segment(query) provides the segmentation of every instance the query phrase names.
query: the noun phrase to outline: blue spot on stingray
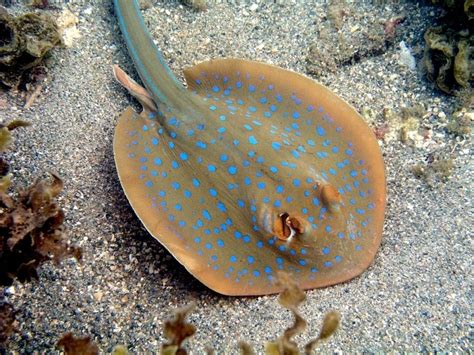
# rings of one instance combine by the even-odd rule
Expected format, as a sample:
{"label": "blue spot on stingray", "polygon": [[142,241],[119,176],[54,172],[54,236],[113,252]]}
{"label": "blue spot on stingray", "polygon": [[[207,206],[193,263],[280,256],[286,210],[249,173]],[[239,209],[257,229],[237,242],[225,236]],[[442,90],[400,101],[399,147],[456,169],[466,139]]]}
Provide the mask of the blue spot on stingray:
{"label": "blue spot on stingray", "polygon": [[294,119],[298,119],[300,117],[300,113],[296,111],[294,112],[293,112],[292,116]]}
{"label": "blue spot on stingray", "polygon": [[312,200],[313,205],[315,206],[319,206],[320,202],[318,198],[314,197]]}
{"label": "blue spot on stingray", "polygon": [[217,207],[220,208],[218,209],[224,213],[228,211],[227,210],[224,203],[220,201],[218,201],[217,203]]}
{"label": "blue spot on stingray", "polygon": [[267,99],[266,97],[262,97],[260,100],[261,105],[262,104],[266,104],[268,100]]}
{"label": "blue spot on stingray", "polygon": [[250,177],[246,176],[244,179],[244,184],[248,186],[249,185],[251,184],[251,180]]}
{"label": "blue spot on stingray", "polygon": [[245,206],[245,202],[243,200],[239,199],[238,198],[237,203],[240,208],[244,208]]}
{"label": "blue spot on stingray", "polygon": [[273,166],[269,166],[271,167],[269,168],[272,173],[277,173],[278,171],[279,170],[275,167]]}
{"label": "blue spot on stingray", "polygon": [[237,173],[237,168],[234,166],[230,166],[228,169],[229,174],[234,175]]}
{"label": "blue spot on stingray", "polygon": [[300,156],[300,154],[295,150],[294,150],[291,152],[292,154],[295,158],[299,158]]}
{"label": "blue spot on stingray", "polygon": [[300,258],[299,263],[301,266],[305,266],[306,264],[306,260],[302,259],[301,260]]}
{"label": "blue spot on stingray", "polygon": [[279,200],[275,200],[274,203],[274,207],[278,208],[281,207],[281,201]]}
{"label": "blue spot on stingray", "polygon": [[327,267],[332,267],[333,265],[333,263],[329,261],[325,261],[327,262],[324,262],[324,266]]}
{"label": "blue spot on stingray", "polygon": [[321,126],[317,126],[317,132],[319,136],[323,136],[325,135],[325,131],[323,127]]}
{"label": "blue spot on stingray", "polygon": [[249,124],[244,124],[244,128],[249,131],[252,131],[253,130],[252,126],[248,125]]}
{"label": "blue spot on stingray", "polygon": [[177,163],[174,159],[172,162],[172,166],[174,169],[178,169],[179,167],[178,161]]}
{"label": "blue spot on stingray", "polygon": [[235,139],[234,138],[233,143],[236,147],[237,146],[240,144],[239,140]]}
{"label": "blue spot on stingray", "polygon": [[208,166],[208,171],[210,172],[214,172],[216,171],[216,167],[214,165],[210,164]]}
{"label": "blue spot on stingray", "polygon": [[225,127],[221,127],[217,129],[218,133],[222,133],[221,134],[225,132],[226,130],[226,128]]}
{"label": "blue spot on stingray", "polygon": [[330,248],[326,247],[322,249],[322,251],[324,255],[328,255],[330,252]]}
{"label": "blue spot on stingray", "polygon": [[213,86],[212,90],[217,93],[218,91],[219,93],[219,89],[220,90],[218,86]]}
{"label": "blue spot on stingray", "polygon": [[144,184],[148,187],[152,187],[153,186],[153,182],[152,181],[148,181]]}
{"label": "blue spot on stingray", "polygon": [[348,149],[346,149],[345,152],[347,155],[352,156],[353,153],[352,150]]}
{"label": "blue spot on stingray", "polygon": [[301,185],[301,181],[299,179],[295,179],[293,180],[293,184],[295,187],[299,187]]}
{"label": "blue spot on stingray", "polygon": [[181,211],[182,211],[182,206],[180,204],[176,204],[175,207],[176,210]]}
{"label": "blue spot on stingray", "polygon": [[243,241],[244,243],[248,243],[252,240],[251,239],[249,235],[245,235],[244,237],[243,235]]}
{"label": "blue spot on stingray", "polygon": [[281,146],[281,144],[277,142],[272,142],[272,148],[275,150],[280,150]]}
{"label": "blue spot on stingray", "polygon": [[259,277],[260,275],[260,271],[259,270],[255,270],[254,269],[253,274],[255,277]]}
{"label": "blue spot on stingray", "polygon": [[277,101],[277,102],[281,103],[283,100],[282,96],[279,94],[278,93],[275,97]]}
{"label": "blue spot on stingray", "polygon": [[153,139],[152,137],[152,144],[156,146],[156,144],[157,146],[159,142],[158,138],[154,137]]}
{"label": "blue spot on stingray", "polygon": [[199,187],[200,185],[200,183],[198,179],[194,178],[192,180],[193,184],[195,187]]}
{"label": "blue spot on stingray", "polygon": [[325,228],[326,232],[330,232],[331,230],[331,228],[328,224]]}
{"label": "blue spot on stingray", "polygon": [[277,110],[277,106],[272,104],[271,106],[270,104],[270,111],[272,112],[276,112]]}
{"label": "blue spot on stingray", "polygon": [[237,81],[236,83],[236,87],[239,88],[243,87],[242,86],[242,82],[241,81]]}
{"label": "blue spot on stingray", "polygon": [[225,154],[221,154],[220,159],[222,162],[227,162],[228,160],[228,156]]}
{"label": "blue spot on stingray", "polygon": [[217,241],[217,245],[220,247],[224,247],[225,245],[224,241],[222,239],[218,239]]}
{"label": "blue spot on stingray", "polygon": [[249,92],[255,92],[256,89],[254,85],[249,85]]}
{"label": "blue spot on stingray", "polygon": [[205,143],[201,141],[197,141],[196,144],[196,146],[202,149],[206,149],[207,147],[206,143]]}
{"label": "blue spot on stingray", "polygon": [[258,109],[254,106],[249,106],[248,110],[251,112],[256,112],[257,110]]}
{"label": "blue spot on stingray", "polygon": [[260,189],[265,189],[265,182],[258,182],[257,187]]}
{"label": "blue spot on stingray", "polygon": [[204,210],[203,209],[202,215],[203,213],[203,217],[210,221],[212,220],[212,218],[209,212],[210,211]]}
{"label": "blue spot on stingray", "polygon": [[174,143],[170,141],[169,143],[168,141],[168,145],[170,149],[172,149],[176,146],[175,145]]}
{"label": "blue spot on stingray", "polygon": [[220,115],[219,118],[221,121],[225,121],[226,120],[226,116],[224,115]]}
{"label": "blue spot on stingray", "polygon": [[253,264],[255,260],[253,256],[249,256],[247,257],[247,261],[249,264]]}
{"label": "blue spot on stingray", "polygon": [[184,161],[188,159],[188,157],[187,153],[183,152],[180,153],[180,158]]}
{"label": "blue spot on stingray", "polygon": [[172,182],[171,184],[174,189],[176,190],[180,189],[180,184],[177,182]]}
{"label": "blue spot on stingray", "polygon": [[211,188],[210,187],[209,192],[212,197],[216,197],[217,195],[217,191],[215,189]]}
{"label": "blue spot on stingray", "polygon": [[186,198],[190,198],[192,197],[192,193],[188,190],[184,190],[184,194]]}
{"label": "blue spot on stingray", "polygon": [[218,108],[214,105],[212,105],[208,108],[212,111],[214,111]]}
{"label": "blue spot on stingray", "polygon": [[276,188],[276,192],[279,193],[283,193],[284,189],[285,188],[281,185],[278,185]]}
{"label": "blue spot on stingray", "polygon": [[248,139],[250,144],[255,145],[258,143],[255,137],[253,136],[249,136],[249,138]]}
{"label": "blue spot on stingray", "polygon": [[308,139],[307,144],[314,147],[315,146],[315,142],[313,140],[309,140]]}
{"label": "blue spot on stingray", "polygon": [[355,177],[357,176],[357,171],[353,170],[351,171],[350,172],[350,176]]}

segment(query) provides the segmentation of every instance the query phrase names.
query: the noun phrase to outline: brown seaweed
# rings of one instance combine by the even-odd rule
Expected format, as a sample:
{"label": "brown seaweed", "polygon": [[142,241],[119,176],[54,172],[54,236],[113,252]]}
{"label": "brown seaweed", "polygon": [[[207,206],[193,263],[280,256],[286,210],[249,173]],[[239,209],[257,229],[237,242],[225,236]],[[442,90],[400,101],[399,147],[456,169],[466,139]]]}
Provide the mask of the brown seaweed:
{"label": "brown seaweed", "polygon": [[55,21],[49,16],[43,13],[29,13],[15,17],[7,12],[4,8],[0,8],[0,83],[7,88],[16,88],[20,83],[25,72],[39,64],[50,50],[61,44],[61,39]]}
{"label": "brown seaweed", "polygon": [[71,333],[67,333],[58,341],[57,346],[63,349],[66,355],[94,355],[99,354],[99,350],[96,344],[91,340],[90,336],[80,337],[76,337]]}
{"label": "brown seaweed", "polygon": [[2,344],[6,343],[10,335],[14,332],[15,328],[15,318],[16,312],[11,304],[7,303],[0,297],[0,354],[2,351]]}
{"label": "brown seaweed", "polygon": [[[22,282],[39,278],[36,269],[40,264],[50,260],[57,262],[68,256],[73,256],[77,259],[81,259],[81,250],[76,247],[69,246],[63,234],[64,211],[58,205],[56,198],[63,188],[63,181],[56,175],[52,173],[52,179],[39,179],[28,189],[14,193],[8,193],[12,177],[8,173],[8,163],[0,156],[0,166],[1,170],[0,181],[0,286],[10,286],[15,278]],[[29,126],[28,122],[16,120],[6,124],[0,124],[0,153],[7,149],[12,140],[10,131],[19,127]]]}
{"label": "brown seaweed", "polygon": [[424,37],[426,43],[423,62],[427,78],[431,81],[435,83],[436,87],[446,93],[457,95],[460,89],[465,88],[470,88],[474,77],[474,33],[472,29],[472,22],[474,10],[474,1],[470,0],[462,1],[451,1],[447,0],[437,1],[433,0],[433,3],[442,5],[447,12],[445,16],[439,20],[439,24],[430,28],[425,32]]}
{"label": "brown seaweed", "polygon": [[182,355],[186,355],[187,351],[182,347],[182,343],[196,333],[196,327],[185,320],[189,314],[196,306],[194,302],[193,302],[185,306],[175,310],[173,319],[165,321],[164,328],[164,335],[169,341],[163,345],[161,352],[166,355],[173,355],[177,354]]}

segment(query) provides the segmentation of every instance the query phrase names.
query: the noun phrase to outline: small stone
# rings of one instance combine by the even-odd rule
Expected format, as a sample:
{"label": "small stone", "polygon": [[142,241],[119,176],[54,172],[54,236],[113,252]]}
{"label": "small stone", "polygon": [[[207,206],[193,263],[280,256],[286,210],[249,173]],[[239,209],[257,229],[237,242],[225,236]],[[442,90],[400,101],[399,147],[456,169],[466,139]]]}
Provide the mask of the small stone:
{"label": "small stone", "polygon": [[99,292],[96,292],[93,294],[94,298],[97,302],[101,302],[101,301],[103,297],[103,292],[101,291],[97,291]]}

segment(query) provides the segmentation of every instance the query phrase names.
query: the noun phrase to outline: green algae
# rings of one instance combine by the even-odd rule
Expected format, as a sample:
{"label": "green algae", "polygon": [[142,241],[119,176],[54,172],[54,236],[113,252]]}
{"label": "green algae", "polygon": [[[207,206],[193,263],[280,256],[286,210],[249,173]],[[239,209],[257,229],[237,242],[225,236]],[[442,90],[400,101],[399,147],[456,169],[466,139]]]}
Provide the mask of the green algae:
{"label": "green algae", "polygon": [[454,160],[450,157],[444,155],[440,153],[428,155],[425,163],[419,163],[411,167],[411,170],[415,177],[423,181],[431,188],[436,188],[442,184],[447,182],[450,178],[454,169]]}

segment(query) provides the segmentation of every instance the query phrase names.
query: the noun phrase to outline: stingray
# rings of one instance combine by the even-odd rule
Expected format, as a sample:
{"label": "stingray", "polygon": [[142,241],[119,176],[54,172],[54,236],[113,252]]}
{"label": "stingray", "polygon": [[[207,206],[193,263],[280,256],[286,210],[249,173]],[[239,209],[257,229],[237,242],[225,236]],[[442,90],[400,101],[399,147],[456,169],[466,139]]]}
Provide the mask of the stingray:
{"label": "stingray", "polygon": [[115,131],[113,147],[117,171],[123,189],[133,209],[147,230],[195,277],[212,290],[227,295],[262,295],[282,291],[276,280],[279,271],[288,272],[305,290],[344,282],[360,274],[370,265],[380,245],[383,226],[386,188],[382,155],[374,134],[355,110],[327,88],[304,76],[270,65],[241,59],[221,59],[204,62],[185,70],[186,88],[170,71],[148,32],[136,1],[115,0],[115,9],[122,34],[144,87],[137,83],[118,67],[114,66],[115,77],[144,106],[140,115],[129,106],[120,117]]}

